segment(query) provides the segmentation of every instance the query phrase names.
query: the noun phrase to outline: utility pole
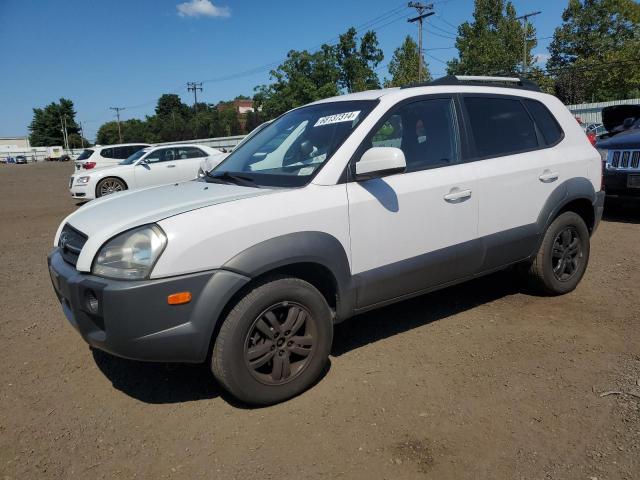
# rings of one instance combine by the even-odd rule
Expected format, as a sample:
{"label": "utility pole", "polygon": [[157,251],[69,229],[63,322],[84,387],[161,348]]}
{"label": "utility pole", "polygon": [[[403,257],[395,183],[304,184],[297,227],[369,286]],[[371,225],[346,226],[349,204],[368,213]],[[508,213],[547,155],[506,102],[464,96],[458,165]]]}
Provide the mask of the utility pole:
{"label": "utility pole", "polygon": [[114,110],[116,113],[118,128],[119,139],[119,143],[122,143],[121,127],[120,122],[120,111],[124,110],[126,108],[124,107],[109,107],[109,109]]}
{"label": "utility pole", "polygon": [[526,74],[527,66],[527,55],[528,47],[527,49],[528,42],[527,31],[527,27],[528,19],[541,13],[541,11],[537,11],[529,13],[516,17],[516,20],[523,20],[523,32],[524,36],[523,41],[523,66],[522,70],[523,78]]}
{"label": "utility pole", "polygon": [[187,82],[187,90],[189,91],[193,91],[194,95],[194,109],[197,114],[197,91],[202,91],[202,82],[196,83],[198,82]]}
{"label": "utility pole", "polygon": [[408,8],[415,8],[418,14],[416,17],[408,19],[408,23],[414,23],[417,21],[419,26],[419,30],[418,53],[419,57],[418,80],[420,82],[422,78],[423,64],[423,19],[435,14],[433,10],[433,4],[425,4],[418,2],[408,2]]}
{"label": "utility pole", "polygon": [[84,143],[82,122],[79,121],[80,133],[81,144],[81,148],[84,149]]}
{"label": "utility pole", "polygon": [[63,138],[63,146],[65,150],[68,150],[68,140],[66,126],[66,114],[60,116],[61,127],[61,131]]}

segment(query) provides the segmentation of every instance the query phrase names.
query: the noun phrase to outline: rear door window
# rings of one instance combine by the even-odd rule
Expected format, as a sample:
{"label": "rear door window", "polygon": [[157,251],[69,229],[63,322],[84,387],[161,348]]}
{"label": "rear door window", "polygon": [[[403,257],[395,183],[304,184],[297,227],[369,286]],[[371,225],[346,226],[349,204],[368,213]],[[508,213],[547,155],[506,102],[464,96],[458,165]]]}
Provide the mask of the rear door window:
{"label": "rear door window", "polygon": [[476,157],[497,157],[537,149],[539,145],[534,122],[519,99],[490,96],[477,97],[471,96],[465,96],[463,101],[465,106],[476,150]]}

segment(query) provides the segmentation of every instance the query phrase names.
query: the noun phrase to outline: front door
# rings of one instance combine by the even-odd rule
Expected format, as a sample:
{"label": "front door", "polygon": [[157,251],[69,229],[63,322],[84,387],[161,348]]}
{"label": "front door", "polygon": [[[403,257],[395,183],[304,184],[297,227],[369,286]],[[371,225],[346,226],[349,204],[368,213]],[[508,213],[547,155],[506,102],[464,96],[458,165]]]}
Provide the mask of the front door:
{"label": "front door", "polygon": [[377,146],[397,147],[403,150],[407,164],[407,172],[361,182],[351,182],[347,185],[352,256],[352,271],[357,285],[357,304],[360,308],[426,290],[473,274],[480,254],[477,245],[478,200],[474,170],[470,164],[461,163],[459,132],[455,103],[450,97],[428,97],[427,99],[401,104],[390,111],[372,131],[356,155],[356,160],[368,147]]}

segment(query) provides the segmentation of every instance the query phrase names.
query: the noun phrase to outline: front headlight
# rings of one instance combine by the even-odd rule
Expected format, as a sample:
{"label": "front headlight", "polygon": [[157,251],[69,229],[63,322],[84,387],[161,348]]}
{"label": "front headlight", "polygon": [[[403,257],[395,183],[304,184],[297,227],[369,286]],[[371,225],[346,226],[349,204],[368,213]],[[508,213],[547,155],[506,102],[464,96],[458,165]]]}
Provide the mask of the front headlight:
{"label": "front headlight", "polygon": [[83,177],[78,177],[75,182],[77,183],[75,184],[85,184],[89,182],[90,178],[89,176],[81,176]]}
{"label": "front headlight", "polygon": [[119,279],[136,280],[147,278],[166,245],[167,241],[166,235],[158,225],[147,225],[123,233],[111,239],[103,245],[94,261],[92,273],[99,276]]}

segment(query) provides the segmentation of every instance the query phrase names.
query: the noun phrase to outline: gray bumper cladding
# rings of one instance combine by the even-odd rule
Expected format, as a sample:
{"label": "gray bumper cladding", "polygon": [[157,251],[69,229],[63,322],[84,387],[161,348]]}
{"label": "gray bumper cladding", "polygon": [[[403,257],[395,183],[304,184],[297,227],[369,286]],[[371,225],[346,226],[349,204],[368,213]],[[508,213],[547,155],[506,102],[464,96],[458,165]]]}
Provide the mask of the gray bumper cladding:
{"label": "gray bumper cladding", "polygon": [[[79,272],[62,258],[60,250],[55,248],[48,257],[49,270],[54,289],[68,320],[89,345],[116,355],[134,360],[199,363],[205,360],[214,328],[222,310],[234,293],[249,281],[247,277],[225,270],[217,270],[161,279],[138,281],[126,281],[106,279]],[[167,295],[184,291],[192,292],[192,301],[182,305],[168,305]],[[97,308],[91,307],[90,299],[97,299]]]}

